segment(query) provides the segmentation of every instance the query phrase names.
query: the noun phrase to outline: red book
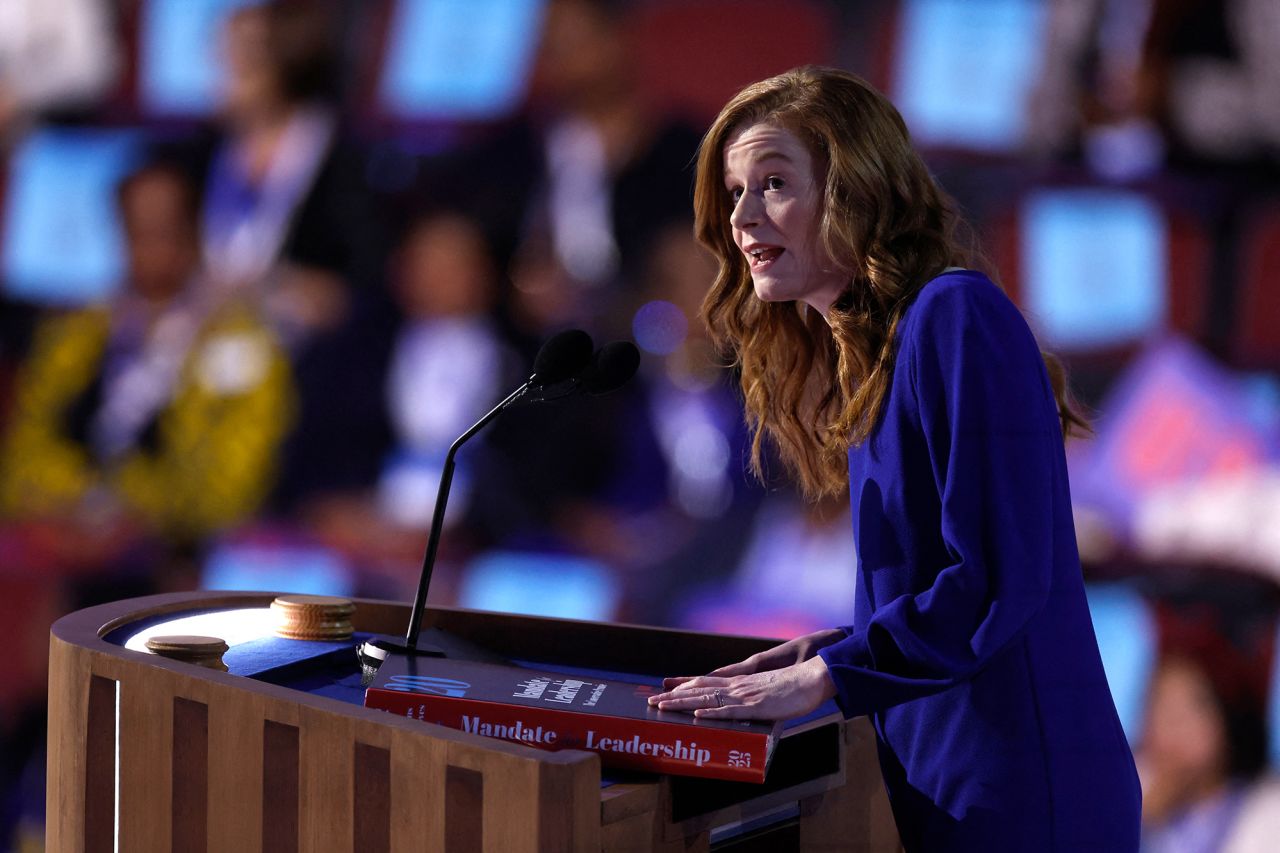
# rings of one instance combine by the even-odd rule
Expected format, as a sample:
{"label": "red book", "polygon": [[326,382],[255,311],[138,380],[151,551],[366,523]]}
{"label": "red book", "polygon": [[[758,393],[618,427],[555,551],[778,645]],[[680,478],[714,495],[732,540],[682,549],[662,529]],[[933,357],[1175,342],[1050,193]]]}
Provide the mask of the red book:
{"label": "red book", "polygon": [[476,734],[505,739],[547,749],[587,749],[597,752],[606,766],[670,774],[762,783],[776,743],[780,723],[698,719],[685,713],[657,711],[646,702],[657,690],[648,685],[482,662],[441,658],[408,658],[393,654],[382,664],[364,699],[366,706]]}

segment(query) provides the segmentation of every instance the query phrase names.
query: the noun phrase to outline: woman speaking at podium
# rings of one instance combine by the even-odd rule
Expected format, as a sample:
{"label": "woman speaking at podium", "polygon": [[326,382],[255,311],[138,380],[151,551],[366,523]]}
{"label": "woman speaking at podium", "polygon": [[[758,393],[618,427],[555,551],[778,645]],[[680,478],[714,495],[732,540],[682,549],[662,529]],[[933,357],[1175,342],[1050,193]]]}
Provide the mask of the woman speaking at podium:
{"label": "woman speaking at podium", "polygon": [[1085,598],[1068,490],[1063,435],[1084,424],[1072,409],[1057,362],[1043,356],[1019,311],[972,263],[957,238],[958,215],[911,146],[904,123],[889,101],[857,77],[830,69],[803,68],[750,86],[730,100],[702,141],[694,199],[698,239],[718,257],[719,271],[704,304],[705,321],[740,369],[757,475],[766,439],[811,497],[850,491],[859,566],[854,625],[810,634],[700,677],[668,679],[657,706],[721,719],[782,719],[803,715],[833,696],[846,716],[870,715],[877,737],[881,766],[902,841],[908,851],[1136,851],[1141,797],[1135,767],[1106,682]]}

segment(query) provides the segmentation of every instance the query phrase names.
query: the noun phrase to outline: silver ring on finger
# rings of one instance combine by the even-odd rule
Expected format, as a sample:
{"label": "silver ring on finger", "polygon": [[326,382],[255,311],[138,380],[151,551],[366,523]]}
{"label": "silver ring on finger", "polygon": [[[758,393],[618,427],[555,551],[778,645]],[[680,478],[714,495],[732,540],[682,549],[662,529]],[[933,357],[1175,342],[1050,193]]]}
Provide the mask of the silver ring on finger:
{"label": "silver ring on finger", "polygon": [[713,691],[713,696],[715,700],[717,708],[723,707],[725,703],[723,695],[721,690],[717,689]]}

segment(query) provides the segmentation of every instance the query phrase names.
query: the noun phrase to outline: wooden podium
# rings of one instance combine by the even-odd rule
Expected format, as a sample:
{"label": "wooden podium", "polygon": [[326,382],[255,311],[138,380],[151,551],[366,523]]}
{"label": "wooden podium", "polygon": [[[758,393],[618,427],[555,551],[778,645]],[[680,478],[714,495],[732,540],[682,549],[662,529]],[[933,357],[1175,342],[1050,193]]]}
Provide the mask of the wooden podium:
{"label": "wooden podium", "polygon": [[[47,849],[53,853],[79,851],[278,853],[297,851],[393,852],[710,850],[898,851],[899,847],[875,758],[874,739],[866,720],[844,721],[836,714],[796,738],[784,739],[764,786],[637,775],[602,785],[599,757],[584,751],[548,752],[425,724],[309,692],[130,651],[117,638],[132,625],[199,612],[268,606],[274,596],[260,593],[182,593],[122,601],[69,614],[53,625],[50,650]],[[423,622],[512,657],[621,671],[700,672],[746,656],[768,645],[764,641],[639,627],[430,608]],[[408,620],[408,605],[358,599],[353,624],[357,632],[399,634]]]}

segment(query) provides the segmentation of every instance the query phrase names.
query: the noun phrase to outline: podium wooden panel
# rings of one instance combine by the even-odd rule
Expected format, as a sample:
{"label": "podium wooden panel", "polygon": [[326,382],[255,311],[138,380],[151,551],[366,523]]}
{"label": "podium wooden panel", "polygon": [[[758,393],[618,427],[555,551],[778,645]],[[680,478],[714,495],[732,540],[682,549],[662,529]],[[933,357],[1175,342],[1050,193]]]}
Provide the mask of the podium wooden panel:
{"label": "podium wooden panel", "polygon": [[[724,844],[733,850],[897,851],[899,847],[875,759],[874,740],[866,722],[830,718],[836,755],[831,768],[759,787],[652,776],[602,787],[599,758],[585,751],[548,752],[425,724],[294,689],[131,651],[103,638],[133,623],[207,610],[268,606],[273,596],[260,593],[180,593],[128,600],[79,611],[58,621],[51,629],[47,849],[56,853],[111,851],[225,851],[229,853],[472,851],[692,851],[713,849],[712,837],[736,825],[765,824]],[[624,671],[699,672],[749,655],[768,644],[757,640],[637,627],[431,608],[424,622],[513,657]],[[408,606],[360,599],[353,623],[358,632],[398,634],[408,620]]]}

